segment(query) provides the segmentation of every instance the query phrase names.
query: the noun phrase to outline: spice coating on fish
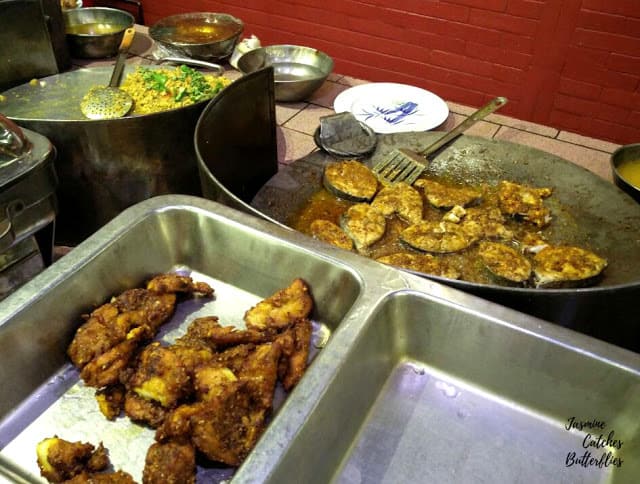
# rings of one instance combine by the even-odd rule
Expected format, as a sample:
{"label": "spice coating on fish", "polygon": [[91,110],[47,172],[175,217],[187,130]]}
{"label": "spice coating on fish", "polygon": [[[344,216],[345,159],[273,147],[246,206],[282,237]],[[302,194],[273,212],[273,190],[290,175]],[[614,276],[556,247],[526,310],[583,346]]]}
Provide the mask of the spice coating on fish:
{"label": "spice coating on fish", "polygon": [[387,186],[381,189],[375,197],[371,205],[375,209],[385,216],[389,216],[396,214],[404,220],[412,224],[418,223],[422,220],[423,212],[423,202],[422,197],[418,191],[406,183],[399,183]]}
{"label": "spice coating on fish", "polygon": [[427,201],[434,207],[439,208],[449,209],[457,205],[464,207],[477,203],[482,198],[482,193],[474,188],[470,187],[455,187],[446,185],[432,180],[424,179],[419,179],[413,184],[423,189]]}
{"label": "spice coating on fish", "polygon": [[378,180],[370,169],[358,161],[350,160],[328,164],[325,168],[323,174],[323,185],[329,192],[340,198],[356,202],[368,202],[372,200],[376,193],[378,188]]}
{"label": "spice coating on fish", "polygon": [[420,251],[438,253],[446,253],[462,251],[472,245],[476,239],[457,224],[443,221],[441,222],[424,221],[417,224],[411,225],[400,233],[400,240],[407,245]]}
{"label": "spice coating on fish", "polygon": [[548,188],[535,188],[504,180],[499,183],[498,198],[500,209],[505,215],[515,216],[532,223],[539,227],[545,227],[551,220],[551,212],[543,203],[543,199],[548,198],[552,193],[552,189]]}
{"label": "spice coating on fish", "polygon": [[533,258],[534,276],[534,283],[536,287],[556,288],[567,287],[579,287],[591,284],[603,271],[607,265],[607,260],[588,250],[572,246],[548,246],[539,251]]}
{"label": "spice coating on fish", "polygon": [[385,264],[415,271],[453,279],[457,279],[460,275],[458,271],[450,267],[443,261],[430,254],[420,254],[405,252],[398,252],[376,258],[377,261]]}
{"label": "spice coating on fish", "polygon": [[353,241],[339,226],[330,221],[321,219],[317,219],[312,222],[309,227],[309,232],[313,237],[340,248],[347,250],[353,250]]}
{"label": "spice coating on fish", "polygon": [[532,269],[530,261],[515,249],[504,244],[493,242],[481,242],[479,249],[479,255],[486,268],[494,275],[505,280],[517,283],[525,283],[530,277]]}
{"label": "spice coating on fish", "polygon": [[384,236],[386,229],[386,220],[383,214],[374,209],[368,204],[363,203],[354,205],[347,210],[341,218],[341,225],[344,231],[350,236],[359,252],[363,251],[380,240]]}

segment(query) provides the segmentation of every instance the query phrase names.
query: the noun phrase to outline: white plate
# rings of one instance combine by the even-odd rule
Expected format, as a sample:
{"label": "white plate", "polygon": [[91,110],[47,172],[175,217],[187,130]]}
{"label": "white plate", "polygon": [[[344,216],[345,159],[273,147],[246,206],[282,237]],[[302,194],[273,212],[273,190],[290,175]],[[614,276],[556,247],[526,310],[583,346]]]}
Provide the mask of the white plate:
{"label": "white plate", "polygon": [[359,120],[365,123],[378,133],[390,133],[408,131],[424,131],[432,129],[443,123],[449,115],[449,109],[445,102],[438,96],[426,90],[414,86],[395,83],[370,83],[355,86],[344,91],[337,96],[334,102],[334,109],[337,113],[346,111],[350,112]]}

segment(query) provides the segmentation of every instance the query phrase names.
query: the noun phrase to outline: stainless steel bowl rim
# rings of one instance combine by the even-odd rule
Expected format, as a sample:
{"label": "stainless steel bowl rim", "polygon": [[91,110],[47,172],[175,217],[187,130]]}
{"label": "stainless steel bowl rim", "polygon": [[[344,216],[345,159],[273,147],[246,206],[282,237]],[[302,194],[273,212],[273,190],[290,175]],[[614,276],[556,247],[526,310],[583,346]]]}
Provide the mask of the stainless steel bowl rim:
{"label": "stainless steel bowl rim", "polygon": [[[117,31],[111,32],[108,34],[95,34],[73,33],[66,32],[66,35],[71,35],[84,38],[102,37],[108,35],[114,35],[124,31],[135,24],[135,19],[133,15],[126,11],[108,7],[84,7],[82,11],[97,11],[116,12],[129,19],[131,23],[121,23],[122,29]],[[80,22],[66,23],[66,20],[73,15],[74,10],[64,10],[65,28],[70,25],[81,25],[86,22]]]}
{"label": "stainless steel bowl rim", "polygon": [[[275,49],[290,50],[292,51],[297,50],[309,51],[317,54],[327,60],[331,64],[328,73],[312,77],[305,77],[305,80],[311,81],[326,78],[333,69],[334,62],[331,56],[320,50],[312,47],[290,44],[275,44],[273,45],[265,46],[250,50],[241,56],[238,60],[238,68],[244,75],[253,71],[251,71],[242,69],[240,60],[246,55],[256,55],[255,52],[265,52],[268,54]],[[285,80],[275,79],[278,84],[296,83],[301,81],[299,79],[289,79]],[[270,58],[270,64],[273,65],[278,64],[278,57]]]}
{"label": "stainless steel bowl rim", "polygon": [[[211,12],[192,12],[194,13],[182,14],[178,14],[166,17],[157,22],[149,28],[149,34],[152,38],[154,40],[163,44],[178,47],[187,47],[206,46],[212,43],[224,42],[233,38],[241,33],[244,28],[244,22],[231,14]],[[158,28],[163,27],[162,23],[172,19],[188,17],[197,18],[198,16],[215,17],[223,18],[230,21],[237,26],[236,30],[231,35],[208,42],[197,43],[189,42],[180,42],[158,36],[156,32]]]}

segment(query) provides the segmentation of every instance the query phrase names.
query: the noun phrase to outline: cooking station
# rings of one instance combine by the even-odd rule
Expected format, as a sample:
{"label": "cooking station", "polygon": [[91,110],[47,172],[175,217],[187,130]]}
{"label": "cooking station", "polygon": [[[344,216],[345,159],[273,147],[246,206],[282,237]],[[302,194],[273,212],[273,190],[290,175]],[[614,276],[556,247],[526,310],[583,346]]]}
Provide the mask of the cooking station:
{"label": "cooking station", "polygon": [[[569,235],[605,250],[609,263],[602,285],[573,289],[539,289],[478,284],[394,268],[316,240],[290,228],[290,219],[322,185],[323,169],[337,158],[318,147],[318,125],[334,113],[335,98],[352,87],[371,83],[332,72],[320,88],[301,102],[277,101],[270,68],[244,75],[225,61],[223,75],[235,81],[209,103],[183,108],[180,118],[160,115],[152,126],[144,116],[124,123],[72,121],[26,121],[23,127],[28,136],[49,138],[57,150],[57,194],[54,263],[0,303],[0,379],[8,385],[0,402],[0,476],[10,482],[41,482],[34,448],[41,439],[52,435],[106,446],[115,469],[123,469],[141,483],[147,449],[154,441],[154,429],[131,424],[125,416],[109,423],[98,411],[93,392],[70,364],[65,352],[81,318],[115,294],[162,273],[180,273],[208,283],[216,290],[214,301],[183,302],[158,338],[165,344],[184,334],[195,317],[217,314],[223,322],[241,321],[245,309],[300,277],[309,284],[314,301],[310,364],[300,383],[288,395],[278,394],[265,432],[239,467],[197,461],[196,482],[631,482],[640,472],[640,328],[632,312],[640,292],[640,206],[615,186],[608,161],[619,145],[492,113],[432,159],[433,170],[456,170],[482,184],[505,178],[555,186],[562,203],[576,214],[560,215],[567,227],[576,215],[584,225]],[[476,108],[448,102],[445,120],[430,131],[376,134],[376,146],[362,161],[370,167],[398,147],[423,148],[474,112]],[[138,65],[156,66],[156,48],[146,26],[137,25],[124,73]],[[71,59],[75,71],[90,67],[98,79],[109,78],[114,60]],[[595,442],[599,433],[621,444]],[[154,164],[139,162],[139,149]],[[589,427],[596,421],[604,422],[599,432]],[[19,122],[22,114],[6,116]]]}

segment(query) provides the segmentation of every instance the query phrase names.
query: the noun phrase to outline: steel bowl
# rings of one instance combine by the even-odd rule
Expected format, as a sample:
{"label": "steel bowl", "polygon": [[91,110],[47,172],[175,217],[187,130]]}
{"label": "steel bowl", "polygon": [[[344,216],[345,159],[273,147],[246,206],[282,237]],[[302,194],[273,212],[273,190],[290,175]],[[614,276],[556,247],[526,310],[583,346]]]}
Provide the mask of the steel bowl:
{"label": "steel bowl", "polygon": [[231,15],[223,13],[197,12],[173,15],[162,19],[149,28],[150,37],[171,54],[189,57],[195,59],[208,61],[223,59],[231,55],[237,42],[244,29],[244,23],[239,19]]}
{"label": "steel bowl", "polygon": [[640,186],[635,185],[620,173],[619,168],[622,163],[634,160],[640,160],[640,143],[621,146],[611,155],[611,163],[612,173],[615,184],[637,201],[640,203]]}
{"label": "steel bowl", "polygon": [[135,24],[135,18],[128,12],[112,8],[102,7],[88,7],[68,10],[64,10],[63,15],[67,42],[72,57],[83,58],[104,58],[116,56],[125,30]]}
{"label": "steel bowl", "polygon": [[294,102],[306,99],[314,93],[324,82],[333,69],[334,64],[332,58],[326,54],[314,48],[292,45],[273,45],[252,50],[241,56],[238,61],[238,69],[245,74],[251,73],[268,66],[272,66],[274,70],[275,96],[276,101]]}

